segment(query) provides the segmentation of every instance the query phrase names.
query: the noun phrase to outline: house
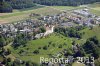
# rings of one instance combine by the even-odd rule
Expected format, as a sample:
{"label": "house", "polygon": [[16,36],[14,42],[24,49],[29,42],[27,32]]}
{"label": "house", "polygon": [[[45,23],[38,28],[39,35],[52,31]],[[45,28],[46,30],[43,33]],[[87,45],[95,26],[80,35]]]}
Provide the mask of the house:
{"label": "house", "polygon": [[66,27],[71,27],[75,25],[71,22],[66,22],[68,23],[61,23],[61,26]]}
{"label": "house", "polygon": [[86,10],[83,9],[79,10],[74,10],[74,13],[81,14],[79,15],[89,16],[91,14]]}
{"label": "house", "polygon": [[100,17],[99,15],[96,19],[96,20],[100,22]]}
{"label": "house", "polygon": [[37,39],[38,39],[44,36],[44,33],[38,33],[40,34],[36,34],[35,37]]}

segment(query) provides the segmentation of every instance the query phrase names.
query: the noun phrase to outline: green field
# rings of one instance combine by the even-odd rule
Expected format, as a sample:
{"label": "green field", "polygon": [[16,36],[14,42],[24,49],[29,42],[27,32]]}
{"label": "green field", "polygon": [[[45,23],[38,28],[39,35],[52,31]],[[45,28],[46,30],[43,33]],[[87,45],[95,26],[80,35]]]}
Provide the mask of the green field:
{"label": "green field", "polygon": [[100,7],[94,7],[96,8],[92,8],[91,7],[90,12],[98,16],[100,16]]}
{"label": "green field", "polygon": [[97,27],[98,26],[95,27],[91,30],[88,28],[81,31],[81,32],[85,32],[85,35],[83,35],[83,39],[88,39],[88,38],[93,36],[97,36],[97,37],[100,41],[100,27],[99,26]]}
{"label": "green field", "polygon": [[69,11],[82,8],[84,7],[77,6],[73,7],[75,6],[51,6],[52,8],[62,11]]}
{"label": "green field", "polygon": [[87,5],[90,7],[90,12],[96,15],[100,16],[100,2],[96,3]]}
{"label": "green field", "polygon": [[[16,57],[17,57],[23,60],[27,61],[31,59],[31,61],[38,62],[39,62],[39,58],[42,56],[45,57],[49,57],[49,54],[54,55],[63,50],[64,49],[70,49],[72,45],[71,44],[71,39],[63,36],[59,34],[58,35],[54,34],[52,34],[52,35],[46,38],[39,39],[37,40],[33,40],[28,42],[26,47],[21,46],[19,47],[17,48],[19,49],[13,49],[12,47],[8,47],[11,49],[12,53],[13,56]],[[43,47],[40,49],[39,50],[40,53],[35,55],[34,53],[33,55],[34,50],[36,50],[40,47]],[[52,42],[46,51],[45,49],[44,51],[43,46],[47,45],[48,47],[49,43],[47,43],[51,41]],[[19,50],[25,50],[24,54],[23,52],[22,55],[24,56],[20,56],[18,53],[21,51]],[[62,44],[63,48],[58,48],[60,44],[61,46]],[[63,44],[66,43],[66,45]],[[56,47],[53,46],[54,44],[55,46]]]}

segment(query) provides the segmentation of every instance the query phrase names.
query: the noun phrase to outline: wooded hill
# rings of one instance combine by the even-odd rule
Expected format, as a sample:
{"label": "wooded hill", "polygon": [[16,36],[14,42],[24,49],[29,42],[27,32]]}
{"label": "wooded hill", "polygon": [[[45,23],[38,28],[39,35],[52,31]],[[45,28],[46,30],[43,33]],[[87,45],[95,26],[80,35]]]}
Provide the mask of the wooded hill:
{"label": "wooded hill", "polygon": [[0,3],[0,12],[12,12],[12,9],[20,9],[27,8],[35,6],[35,5],[32,0],[1,0]]}
{"label": "wooded hill", "polygon": [[88,4],[98,2],[100,2],[100,0],[33,0],[34,3],[38,3],[39,4],[52,6],[53,5],[59,5],[62,6],[60,5],[69,6],[76,6],[84,4]]}

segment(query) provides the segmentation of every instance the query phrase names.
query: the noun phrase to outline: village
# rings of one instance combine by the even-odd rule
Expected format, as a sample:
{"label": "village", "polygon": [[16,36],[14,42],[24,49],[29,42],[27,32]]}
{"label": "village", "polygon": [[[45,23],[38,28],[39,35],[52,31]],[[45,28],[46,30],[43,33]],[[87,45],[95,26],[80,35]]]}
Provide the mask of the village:
{"label": "village", "polygon": [[[49,16],[43,16],[38,19],[40,20],[27,19],[20,22],[20,21],[18,22],[6,24],[1,24],[0,27],[0,33],[6,35],[6,37],[12,37],[14,38],[19,30],[20,33],[33,33],[37,31],[38,32],[39,32],[40,29],[39,29],[42,25],[46,31],[45,33],[41,33],[37,33],[32,39],[37,38],[41,38],[39,37],[45,36],[53,32],[54,28],[54,26],[57,27],[57,26],[66,27],[72,27],[76,25],[92,26],[94,26],[100,24],[100,16],[97,16],[89,13],[88,9],[81,9],[79,10],[75,10],[70,14],[66,12],[63,12],[59,14],[51,16],[47,15]],[[34,14],[30,14],[33,15],[34,17]]]}
{"label": "village", "polygon": [[[0,34],[7,38],[12,38],[12,39],[16,38],[17,34],[24,34],[26,36],[30,35],[30,40],[35,40],[40,39],[49,35],[53,33],[54,33],[55,26],[56,27],[62,27],[66,28],[69,27],[67,28],[78,26],[84,26],[91,27],[91,26],[93,27],[99,25],[100,25],[100,16],[95,16],[97,15],[92,14],[87,10],[89,9],[77,9],[79,10],[75,10],[70,13],[68,12],[63,12],[59,14],[55,15],[40,16],[40,18],[36,19],[31,19],[31,18],[24,20],[13,23],[3,24],[0,25]],[[59,57],[61,54],[66,53],[66,50],[61,51],[63,52],[55,53],[57,54],[53,56],[55,57]],[[80,45],[75,45],[77,44],[73,45],[73,49],[76,53],[78,48],[79,46]],[[69,57],[69,63],[72,63],[73,62],[72,58],[73,60],[73,56],[69,56],[68,59]],[[35,15],[39,15],[37,14],[31,14],[30,17],[34,17]],[[61,64],[58,66],[65,66],[65,64]],[[48,62],[48,66],[51,66],[50,62],[49,64]],[[93,66],[95,65],[93,64],[92,64]]]}

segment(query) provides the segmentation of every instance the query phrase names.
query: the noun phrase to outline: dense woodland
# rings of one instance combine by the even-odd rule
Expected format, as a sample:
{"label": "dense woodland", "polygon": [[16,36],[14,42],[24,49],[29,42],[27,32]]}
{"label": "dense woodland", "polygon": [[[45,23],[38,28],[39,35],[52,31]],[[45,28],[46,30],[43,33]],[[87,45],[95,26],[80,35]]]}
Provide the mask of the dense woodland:
{"label": "dense woodland", "polygon": [[84,4],[88,4],[96,2],[100,2],[100,0],[33,0],[34,3],[38,3],[39,4],[52,6],[53,5],[58,5],[71,6],[76,6]]}
{"label": "dense woodland", "polygon": [[35,5],[32,0],[0,0],[0,12],[12,12],[13,9],[20,9],[27,8],[35,6]]}
{"label": "dense woodland", "polygon": [[60,5],[65,6],[76,6],[84,4],[88,4],[96,2],[100,2],[100,0],[0,0],[0,12],[12,12],[13,9],[19,9],[28,8],[36,5],[33,3],[36,3],[44,5],[55,6],[53,5],[62,6]]}

